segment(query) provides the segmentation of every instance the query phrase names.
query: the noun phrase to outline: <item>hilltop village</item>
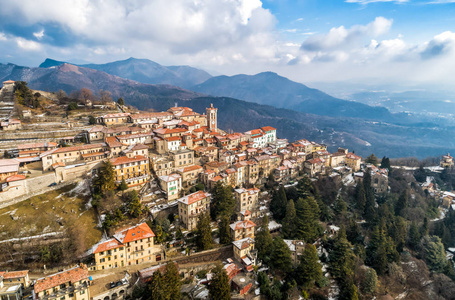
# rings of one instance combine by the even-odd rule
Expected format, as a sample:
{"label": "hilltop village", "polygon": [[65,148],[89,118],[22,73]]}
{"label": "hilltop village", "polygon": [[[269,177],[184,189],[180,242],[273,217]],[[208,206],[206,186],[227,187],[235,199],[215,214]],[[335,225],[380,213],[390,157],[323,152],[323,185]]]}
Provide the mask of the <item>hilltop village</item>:
{"label": "hilltop village", "polygon": [[[18,106],[14,80],[3,82],[1,109],[4,158],[0,160],[0,209],[27,202],[30,197],[62,191],[58,197],[71,201],[79,194],[86,195],[90,209],[94,208],[100,234],[70,259],[48,271],[43,267],[43,274],[34,270],[35,281],[30,279],[28,270],[0,272],[0,298],[11,300],[30,296],[34,299],[105,300],[131,297],[136,298],[141,288],[161,277],[166,282],[175,271],[182,280],[178,293],[189,299],[208,299],[211,283],[226,274],[231,298],[258,299],[271,291],[264,289],[264,278],[259,273],[267,272],[274,262],[268,261],[258,248],[256,238],[265,232],[277,237],[290,230],[286,215],[291,211],[286,204],[276,205],[279,193],[292,190],[303,195],[310,192],[318,199],[311,186],[319,182],[330,182],[343,189],[357,189],[366,179],[374,195],[383,195],[390,192],[389,180],[390,164],[379,167],[370,157],[366,160],[340,145],[337,151],[331,153],[324,144],[302,139],[295,141],[280,139],[276,129],[266,125],[243,132],[228,132],[218,127],[218,116],[224,112],[211,105],[201,114],[188,107],[175,106],[161,112],[145,112],[129,107],[122,101],[97,104],[87,98],[70,110],[66,119],[51,115],[42,115],[33,107]],[[332,207],[336,215],[314,225],[318,232],[303,239],[297,234],[284,234],[284,243],[290,266],[297,267],[314,241],[320,257],[328,255],[317,236],[335,237],[341,228],[330,221],[346,213],[346,206],[341,200]],[[55,232],[47,232],[43,229],[42,233],[23,239],[12,236],[1,243],[15,249],[16,240],[39,246],[42,239],[66,239]],[[455,209],[455,195],[442,192],[430,181],[421,184],[423,188],[444,199],[443,207]],[[340,289],[332,278],[337,278],[334,271],[328,272],[327,261],[321,261],[323,276],[332,280],[322,285],[328,295],[336,295]],[[451,168],[454,160],[447,154],[441,162],[441,168]],[[8,134],[12,132],[26,143],[8,142]],[[9,218],[16,221],[17,212],[4,210]],[[52,102],[44,96],[35,94],[37,101]],[[298,299],[300,292],[292,286],[288,288]],[[324,204],[318,202],[322,219]],[[90,113],[77,116],[77,110],[86,111]],[[296,210],[299,215],[299,201],[295,200]],[[72,102],[62,105],[70,108]],[[368,211],[362,215],[368,220]],[[32,201],[31,206],[39,205]]]}

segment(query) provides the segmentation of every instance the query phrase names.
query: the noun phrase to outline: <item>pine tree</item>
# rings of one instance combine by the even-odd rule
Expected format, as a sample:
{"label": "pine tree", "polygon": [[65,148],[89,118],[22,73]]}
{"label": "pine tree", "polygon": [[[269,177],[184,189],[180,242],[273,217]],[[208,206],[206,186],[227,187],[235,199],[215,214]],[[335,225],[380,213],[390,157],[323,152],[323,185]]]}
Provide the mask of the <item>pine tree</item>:
{"label": "pine tree", "polygon": [[166,300],[165,291],[163,288],[164,283],[164,279],[160,271],[155,271],[152,276],[151,280],[147,283],[145,296],[147,300],[156,300],[154,299],[162,300]]}
{"label": "pine tree", "polygon": [[384,156],[382,160],[381,159],[381,163],[380,168],[387,169],[390,173],[391,167],[390,160],[389,158]]}
{"label": "pine tree", "polygon": [[171,261],[166,264],[165,271],[163,278],[163,284],[166,295],[166,298],[170,300],[177,300],[181,299],[181,292],[180,294],[181,282],[180,277],[175,263]]}
{"label": "pine tree", "polygon": [[322,278],[322,265],[318,262],[319,258],[318,259],[317,251],[315,246],[311,244],[307,244],[303,253],[299,264],[296,269],[295,278],[298,284],[303,285],[306,289],[310,289],[314,284],[317,281]]}
{"label": "pine tree", "polygon": [[278,237],[273,240],[272,247],[271,260],[269,264],[273,269],[278,270],[290,270],[292,265],[291,251],[290,250],[286,243],[285,243],[281,237]]}
{"label": "pine tree", "polygon": [[119,98],[117,101],[118,104],[124,106],[125,104],[124,99],[123,98]]}
{"label": "pine tree", "polygon": [[286,209],[286,213],[285,217],[283,221],[282,228],[283,235],[285,238],[292,239],[295,237],[296,231],[296,222],[297,222],[295,206],[294,207],[294,202],[291,198],[288,203]]}
{"label": "pine tree", "polygon": [[365,159],[365,163],[374,164],[372,165],[378,166],[379,162],[378,158],[374,155],[376,154],[372,154]]}
{"label": "pine tree", "polygon": [[297,227],[296,232],[296,238],[303,239],[307,242],[314,242],[318,235],[318,230],[320,226],[316,218],[316,214],[315,209],[310,206],[310,201],[299,198],[295,206],[297,222],[296,223]]}
{"label": "pine tree", "polygon": [[341,280],[340,288],[340,292],[338,298],[340,300],[357,300],[359,299],[357,287],[355,285],[353,280],[352,275],[351,275]]}
{"label": "pine tree", "polygon": [[355,200],[356,208],[362,213],[360,214],[364,214],[366,202],[366,197],[365,192],[364,185],[360,183],[359,182],[356,186],[355,191]]}
{"label": "pine tree", "polygon": [[407,190],[403,192],[398,199],[395,206],[395,214],[398,216],[403,216],[403,210],[407,207],[408,203],[408,192]]}
{"label": "pine tree", "polygon": [[285,217],[287,202],[286,194],[285,190],[283,186],[280,186],[279,190],[274,192],[272,196],[272,199],[270,203],[270,211],[272,212],[274,219],[278,221],[279,223]]}
{"label": "pine tree", "polygon": [[376,292],[378,284],[378,278],[377,274],[375,270],[371,268],[368,268],[365,273],[365,276],[363,282],[362,280],[361,288],[363,293],[370,295],[374,295]]}
{"label": "pine tree", "polygon": [[230,291],[229,278],[226,272],[221,265],[217,265],[213,271],[213,276],[208,286],[209,294],[209,298],[215,300],[226,300],[231,299]]}
{"label": "pine tree", "polygon": [[128,186],[125,180],[126,179],[122,179],[122,180],[118,188],[120,191],[124,191],[129,188],[128,187]]}
{"label": "pine tree", "polygon": [[440,238],[436,236],[428,236],[428,235],[423,238],[422,243],[422,247],[424,251],[425,259],[429,267],[432,271],[439,272],[444,272],[447,263],[446,254],[445,250]]}
{"label": "pine tree", "polygon": [[205,250],[210,249],[212,245],[211,226],[210,221],[211,223],[210,217],[208,213],[204,213],[199,216],[199,217],[197,225],[197,237],[196,241],[197,247],[200,250]]}
{"label": "pine tree", "polygon": [[351,218],[350,220],[349,218],[349,227],[348,227],[346,232],[348,241],[353,244],[361,244],[363,243],[363,239],[361,233],[359,225],[355,222],[355,220]]}
{"label": "pine tree", "polygon": [[338,220],[342,220],[346,217],[347,209],[347,205],[346,203],[341,196],[338,196],[333,208],[335,213],[335,215]]}
{"label": "pine tree", "polygon": [[262,225],[260,229],[257,233],[255,237],[255,242],[256,248],[258,251],[258,258],[264,262],[266,264],[270,263],[270,258],[273,239],[268,228],[268,218],[266,214],[265,214],[262,221]]}
{"label": "pine tree", "polygon": [[103,193],[103,194],[109,191],[113,191],[115,188],[115,177],[114,170],[113,166],[110,161],[106,161],[102,163],[102,164],[97,175],[94,180],[94,184],[96,192]]}
{"label": "pine tree", "polygon": [[389,262],[399,262],[399,255],[397,251],[394,243],[391,238],[386,236],[385,228],[385,224],[381,224],[380,226],[376,226],[373,231],[371,236],[370,241],[366,250],[366,264],[372,266],[380,276],[385,273],[387,266]]}
{"label": "pine tree", "polygon": [[230,222],[228,217],[224,216],[223,216],[220,221],[219,224],[219,230],[220,244],[227,244],[231,242]]}
{"label": "pine tree", "polygon": [[421,237],[424,237],[428,235],[429,233],[429,224],[427,216],[426,218],[425,216],[424,221],[420,229],[420,233]]}
{"label": "pine tree", "polygon": [[210,207],[210,214],[213,220],[217,220],[219,218],[223,216],[230,218],[233,214],[235,208],[236,202],[232,192],[232,188],[229,186],[224,186],[220,183],[217,183],[214,188],[212,192],[212,199]]}
{"label": "pine tree", "polygon": [[351,250],[352,246],[347,240],[345,230],[343,226],[339,231],[336,237],[332,248],[329,253],[329,270],[333,277],[340,279],[343,278],[349,274],[351,275],[354,264],[354,254]]}
{"label": "pine tree", "polygon": [[409,229],[408,240],[408,244],[411,249],[415,250],[416,248],[419,244],[421,239],[421,235],[419,231],[418,227],[415,222],[412,222]]}
{"label": "pine tree", "polygon": [[142,212],[142,205],[139,198],[137,193],[136,190],[132,190],[132,191],[126,194],[126,196],[128,207],[128,212],[131,216],[135,218],[140,216]]}

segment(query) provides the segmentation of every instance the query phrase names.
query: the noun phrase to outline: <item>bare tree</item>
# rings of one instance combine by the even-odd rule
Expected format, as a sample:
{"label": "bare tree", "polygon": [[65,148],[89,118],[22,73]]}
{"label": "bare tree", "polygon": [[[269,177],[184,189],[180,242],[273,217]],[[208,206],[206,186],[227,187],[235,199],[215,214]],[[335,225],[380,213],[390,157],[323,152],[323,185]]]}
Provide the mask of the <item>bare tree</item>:
{"label": "bare tree", "polygon": [[109,91],[101,90],[99,92],[100,97],[100,101],[104,104],[109,103],[107,102],[111,102],[113,101],[112,98],[111,93]]}

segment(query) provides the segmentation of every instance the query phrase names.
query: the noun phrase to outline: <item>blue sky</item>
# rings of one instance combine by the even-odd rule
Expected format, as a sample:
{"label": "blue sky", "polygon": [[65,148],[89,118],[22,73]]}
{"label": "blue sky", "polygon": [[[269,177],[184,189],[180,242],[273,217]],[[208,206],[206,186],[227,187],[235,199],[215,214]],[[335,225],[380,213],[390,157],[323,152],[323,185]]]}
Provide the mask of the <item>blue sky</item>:
{"label": "blue sky", "polygon": [[337,83],[415,86],[429,85],[444,88],[451,87],[455,72],[455,0],[269,0],[93,0],[32,0],[12,1],[0,0],[0,63],[10,62],[21,65],[36,66],[47,57],[76,63],[87,62],[102,63],[132,57],[147,58],[165,65],[185,64],[203,68],[214,73],[230,75],[240,73],[252,74],[264,71],[273,71],[297,81],[307,83]]}

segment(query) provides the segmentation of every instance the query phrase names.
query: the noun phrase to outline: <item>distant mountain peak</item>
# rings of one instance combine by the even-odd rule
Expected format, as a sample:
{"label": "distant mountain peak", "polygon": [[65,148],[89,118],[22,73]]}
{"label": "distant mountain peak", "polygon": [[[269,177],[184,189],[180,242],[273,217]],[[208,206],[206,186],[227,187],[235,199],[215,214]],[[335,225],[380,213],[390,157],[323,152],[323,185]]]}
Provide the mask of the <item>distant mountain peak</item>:
{"label": "distant mountain peak", "polygon": [[59,61],[50,58],[46,58],[44,62],[39,65],[39,68],[46,68],[58,66],[63,64],[67,62]]}

